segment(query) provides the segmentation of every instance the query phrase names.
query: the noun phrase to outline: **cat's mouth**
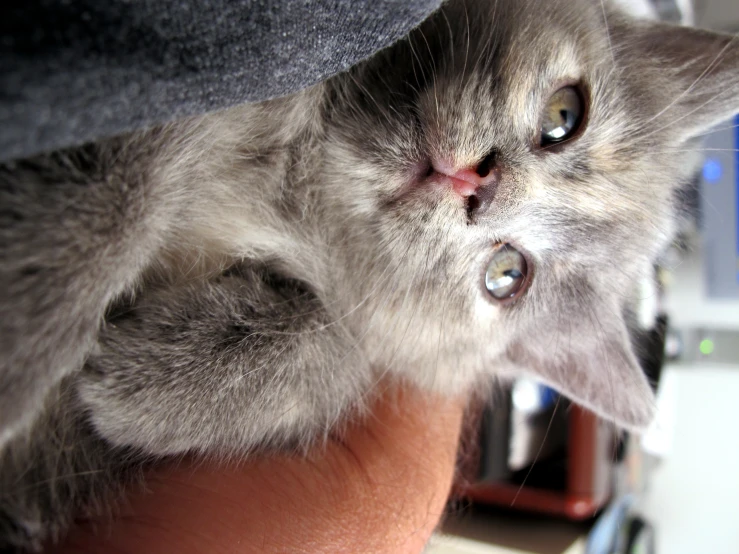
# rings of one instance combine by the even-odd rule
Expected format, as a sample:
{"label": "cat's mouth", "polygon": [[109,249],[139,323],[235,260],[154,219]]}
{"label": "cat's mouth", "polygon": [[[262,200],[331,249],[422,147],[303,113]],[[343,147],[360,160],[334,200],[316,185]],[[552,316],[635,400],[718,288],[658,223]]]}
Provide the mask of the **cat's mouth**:
{"label": "cat's mouth", "polygon": [[481,204],[480,200],[476,194],[472,194],[464,200],[465,208],[468,224],[473,224],[475,215],[479,210]]}

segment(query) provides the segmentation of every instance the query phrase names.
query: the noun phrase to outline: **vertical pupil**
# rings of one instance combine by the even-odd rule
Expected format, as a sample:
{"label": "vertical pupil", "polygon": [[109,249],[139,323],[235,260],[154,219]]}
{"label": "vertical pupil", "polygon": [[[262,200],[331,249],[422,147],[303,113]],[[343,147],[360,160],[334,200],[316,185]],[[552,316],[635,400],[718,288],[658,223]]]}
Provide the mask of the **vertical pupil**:
{"label": "vertical pupil", "polygon": [[541,131],[541,141],[542,145],[558,142],[565,140],[576,131],[580,124],[583,108],[583,102],[577,88],[573,86],[567,86],[560,89],[550,97],[545,108]]}

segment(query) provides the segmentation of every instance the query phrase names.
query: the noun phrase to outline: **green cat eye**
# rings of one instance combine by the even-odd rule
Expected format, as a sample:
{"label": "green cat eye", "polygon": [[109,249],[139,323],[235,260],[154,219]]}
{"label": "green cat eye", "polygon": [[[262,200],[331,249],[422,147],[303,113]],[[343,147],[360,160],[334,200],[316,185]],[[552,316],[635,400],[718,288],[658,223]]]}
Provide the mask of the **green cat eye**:
{"label": "green cat eye", "polygon": [[584,109],[582,98],[577,88],[573,86],[566,86],[556,91],[549,99],[544,110],[541,127],[541,147],[562,142],[572,137],[578,130],[582,122]]}
{"label": "green cat eye", "polygon": [[509,244],[503,244],[498,246],[487,268],[485,276],[485,286],[489,293],[498,300],[504,300],[516,297],[525,289],[528,267],[523,255]]}

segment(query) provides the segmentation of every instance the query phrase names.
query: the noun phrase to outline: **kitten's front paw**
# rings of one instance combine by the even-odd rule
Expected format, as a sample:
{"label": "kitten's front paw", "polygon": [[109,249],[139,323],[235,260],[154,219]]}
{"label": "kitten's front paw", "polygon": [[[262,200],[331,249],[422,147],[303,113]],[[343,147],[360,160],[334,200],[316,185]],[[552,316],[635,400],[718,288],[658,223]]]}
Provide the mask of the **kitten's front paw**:
{"label": "kitten's front paw", "polygon": [[171,454],[194,450],[238,453],[262,445],[305,444],[317,434],[325,434],[366,386],[370,376],[340,323],[330,321],[316,297],[295,282],[278,279],[259,270],[239,269],[216,279],[144,293],[138,301],[108,323],[102,331],[97,352],[89,359],[78,388],[99,433],[114,444],[136,446],[154,454]]}

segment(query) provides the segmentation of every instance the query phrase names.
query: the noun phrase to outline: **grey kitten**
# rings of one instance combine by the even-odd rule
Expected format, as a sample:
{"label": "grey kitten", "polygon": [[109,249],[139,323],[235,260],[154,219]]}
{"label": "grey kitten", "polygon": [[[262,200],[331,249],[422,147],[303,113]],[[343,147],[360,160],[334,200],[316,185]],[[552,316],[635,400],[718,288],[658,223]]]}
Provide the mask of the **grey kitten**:
{"label": "grey kitten", "polygon": [[453,0],[401,42],[343,74],[293,96],[192,119],[74,149],[5,165],[0,171],[0,349],[0,413],[3,450],[0,459],[0,547],[29,549],[59,538],[75,516],[99,514],[143,464],[171,454],[242,455],[259,449],[307,447],[358,409],[384,374],[436,392],[455,393],[515,375],[532,374],[625,428],[642,428],[652,416],[652,395],[628,340],[626,315],[640,279],[670,239],[681,185],[689,178],[682,158],[690,140],[739,109],[739,44],[730,36],[629,20],[610,5],[590,0]]}

